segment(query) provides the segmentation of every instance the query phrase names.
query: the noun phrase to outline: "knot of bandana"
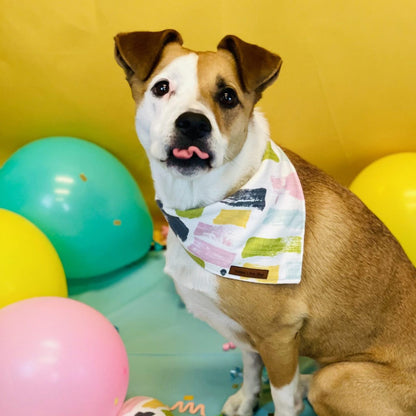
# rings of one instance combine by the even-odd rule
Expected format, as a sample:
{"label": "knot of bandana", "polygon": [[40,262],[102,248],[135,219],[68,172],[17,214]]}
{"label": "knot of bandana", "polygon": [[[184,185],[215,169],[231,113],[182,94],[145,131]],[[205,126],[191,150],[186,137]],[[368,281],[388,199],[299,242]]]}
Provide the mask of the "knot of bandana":
{"label": "knot of bandana", "polygon": [[196,263],[211,273],[228,278],[266,284],[298,284],[301,279],[305,224],[305,203],[302,188],[296,170],[281,148],[270,140],[267,145],[260,167],[253,177],[238,191],[222,200],[204,207],[182,211],[164,208],[160,200],[158,203],[170,226],[187,252]]}

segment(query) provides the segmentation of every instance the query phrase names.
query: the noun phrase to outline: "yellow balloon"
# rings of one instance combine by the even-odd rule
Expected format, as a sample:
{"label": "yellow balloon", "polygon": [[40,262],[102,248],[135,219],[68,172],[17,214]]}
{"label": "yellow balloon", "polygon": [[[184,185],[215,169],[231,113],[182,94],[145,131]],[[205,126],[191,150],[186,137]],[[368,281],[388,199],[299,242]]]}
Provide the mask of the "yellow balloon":
{"label": "yellow balloon", "polygon": [[0,308],[11,303],[28,298],[40,296],[57,296],[64,297],[68,295],[66,278],[63,267],[58,255],[50,241],[35,225],[20,215],[4,209],[0,209]]}
{"label": "yellow balloon", "polygon": [[350,188],[386,225],[399,241],[412,262],[416,265],[416,153],[411,152],[390,155],[376,161],[363,170],[352,183]]}

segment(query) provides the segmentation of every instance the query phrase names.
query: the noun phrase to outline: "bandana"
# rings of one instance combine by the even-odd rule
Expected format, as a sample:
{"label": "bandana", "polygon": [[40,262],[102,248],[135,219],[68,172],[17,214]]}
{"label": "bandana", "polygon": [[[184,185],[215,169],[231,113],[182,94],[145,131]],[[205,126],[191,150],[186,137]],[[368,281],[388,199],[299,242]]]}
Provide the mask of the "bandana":
{"label": "bandana", "polygon": [[183,211],[164,208],[160,201],[157,201],[171,228],[193,260],[206,270],[217,275],[233,279],[266,284],[298,284],[301,279],[305,224],[305,203],[302,188],[296,170],[284,152],[273,142],[269,140],[259,169],[245,185],[233,194],[220,201],[207,206]]}

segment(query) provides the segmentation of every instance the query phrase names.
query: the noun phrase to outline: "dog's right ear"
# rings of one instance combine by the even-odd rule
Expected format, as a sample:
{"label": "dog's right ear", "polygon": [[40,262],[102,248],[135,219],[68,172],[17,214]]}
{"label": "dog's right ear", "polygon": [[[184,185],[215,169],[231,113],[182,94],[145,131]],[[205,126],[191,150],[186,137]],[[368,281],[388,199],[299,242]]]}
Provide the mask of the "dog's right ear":
{"label": "dog's right ear", "polygon": [[181,35],[175,30],[169,29],[158,32],[139,32],[121,33],[115,36],[115,58],[117,62],[124,70],[128,81],[135,75],[143,82],[149,78],[159,61],[164,47],[169,43],[176,42],[182,45],[183,41]]}

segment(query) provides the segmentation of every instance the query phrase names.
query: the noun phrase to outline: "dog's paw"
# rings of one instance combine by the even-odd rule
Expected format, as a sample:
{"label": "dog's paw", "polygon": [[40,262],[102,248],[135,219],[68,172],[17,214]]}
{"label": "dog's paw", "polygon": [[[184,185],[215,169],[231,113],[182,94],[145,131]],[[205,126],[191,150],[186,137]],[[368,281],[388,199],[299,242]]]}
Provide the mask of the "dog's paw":
{"label": "dog's paw", "polygon": [[290,406],[280,406],[278,405],[275,409],[274,416],[300,416],[302,413],[304,409],[304,405],[303,400],[298,397],[295,397],[294,403]]}
{"label": "dog's paw", "polygon": [[228,398],[222,409],[222,415],[227,416],[253,416],[253,409],[257,406],[259,398],[257,394],[253,395],[245,395],[243,389],[240,389],[238,392]]}

